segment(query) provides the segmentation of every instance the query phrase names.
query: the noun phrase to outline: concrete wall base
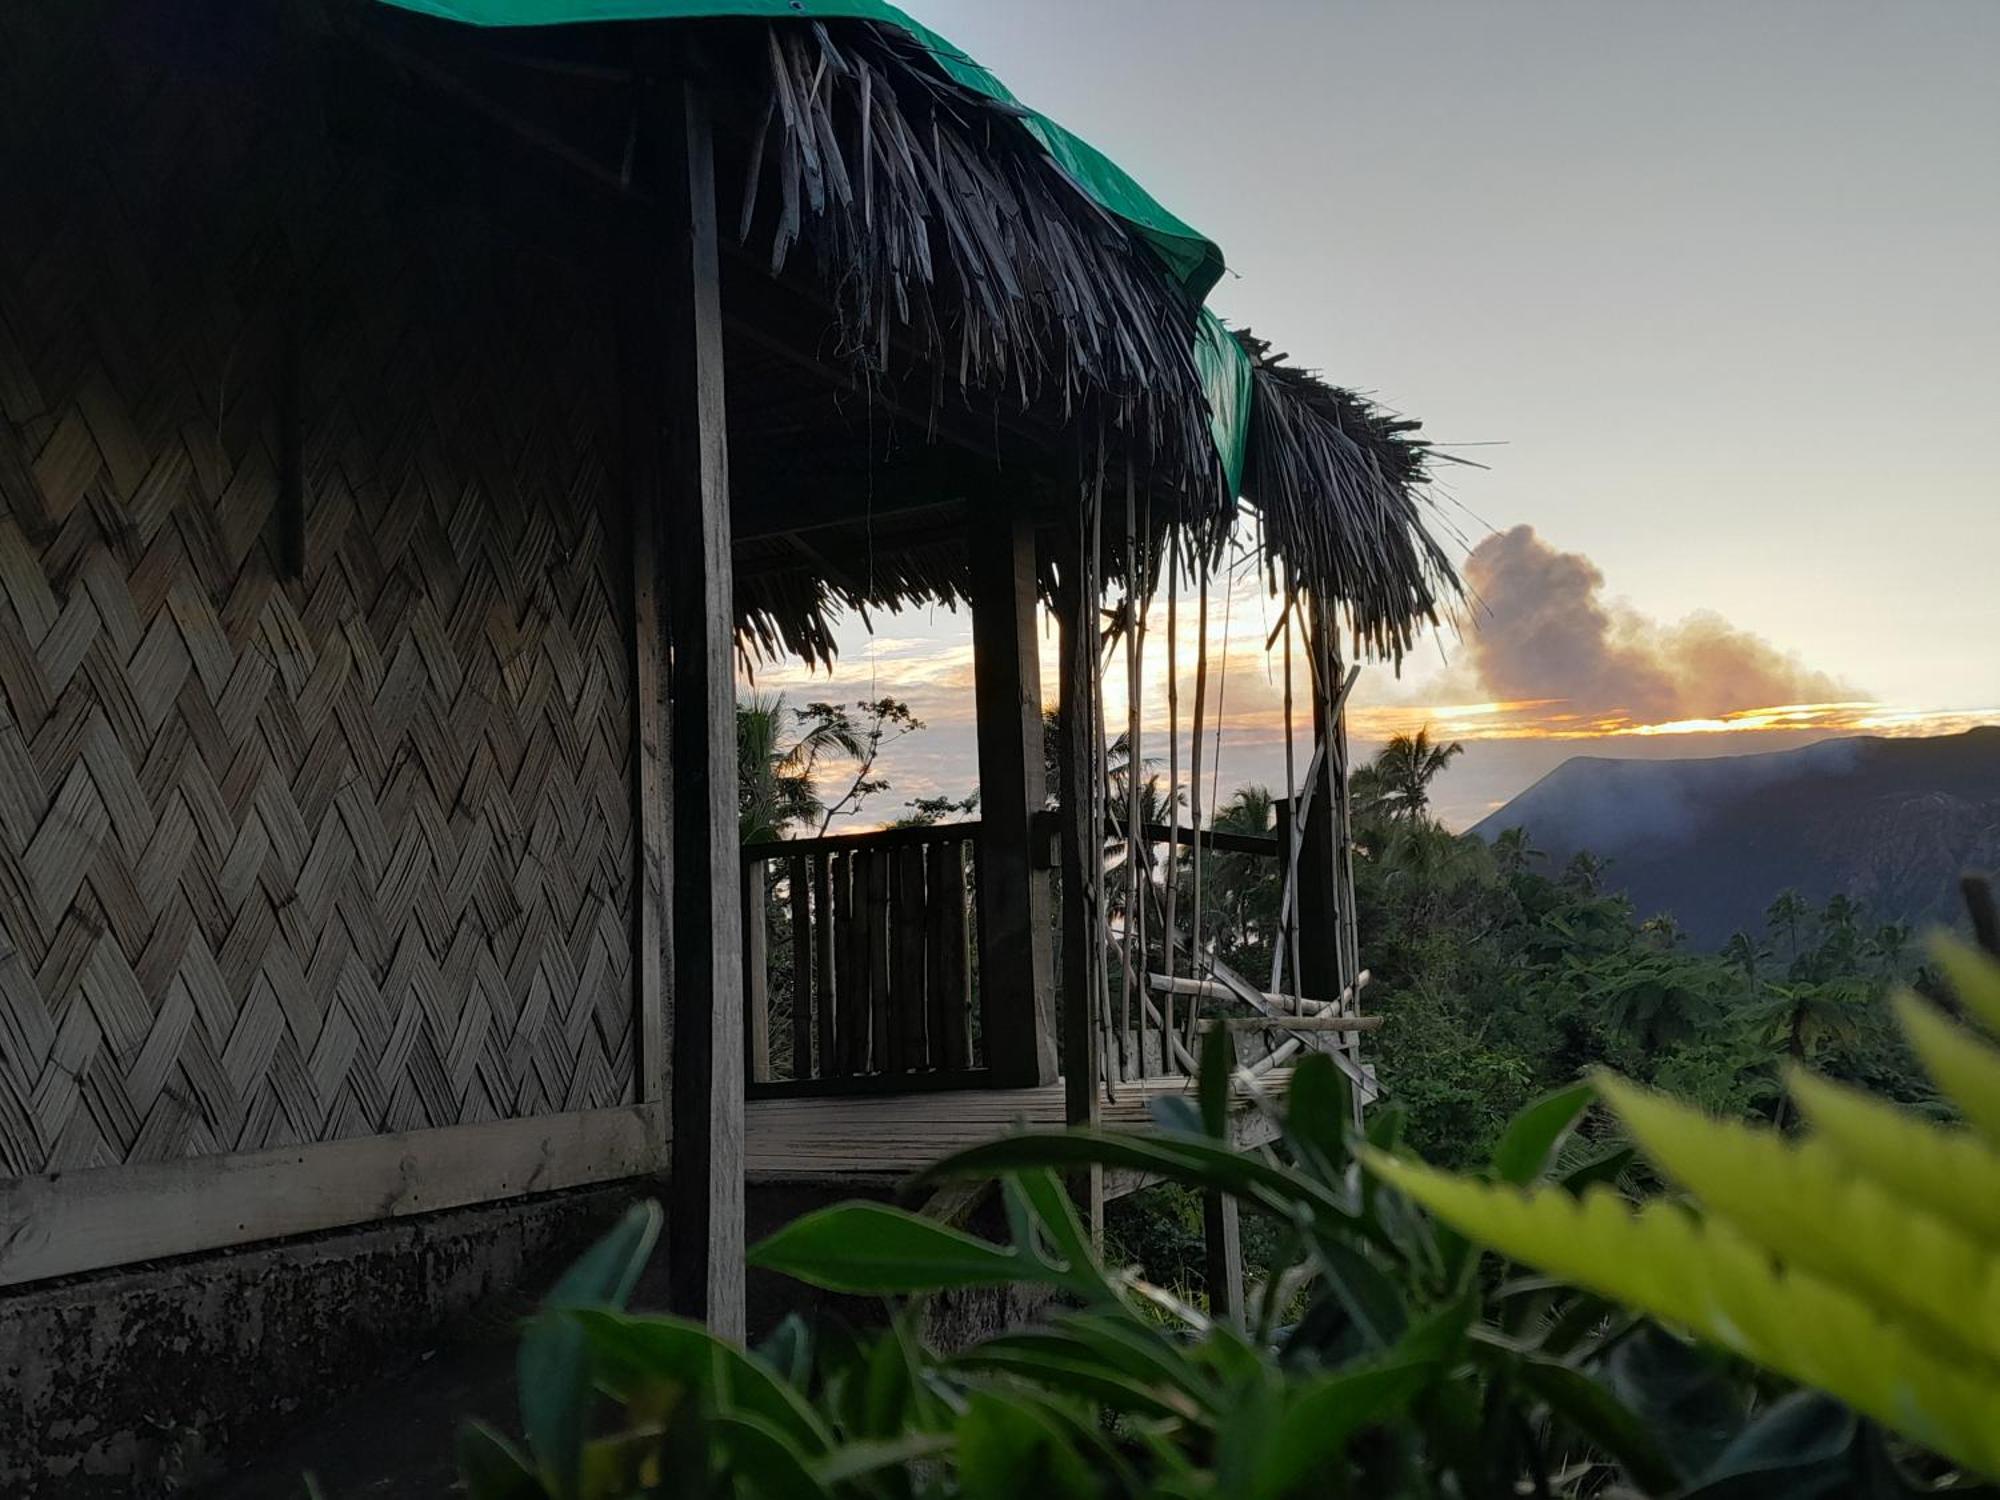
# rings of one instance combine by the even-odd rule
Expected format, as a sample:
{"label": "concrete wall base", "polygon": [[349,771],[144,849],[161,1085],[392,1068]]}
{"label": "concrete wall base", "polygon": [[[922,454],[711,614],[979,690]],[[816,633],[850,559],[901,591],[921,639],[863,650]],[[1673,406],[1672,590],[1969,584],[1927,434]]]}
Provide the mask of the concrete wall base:
{"label": "concrete wall base", "polygon": [[[430,1500],[449,1491],[456,1427],[470,1415],[518,1433],[514,1378],[515,1327],[566,1265],[640,1197],[666,1198],[664,1181],[639,1179],[233,1251],[163,1261],[0,1293],[0,1494],[13,1499],[124,1497],[145,1500],[199,1493],[234,1500],[303,1496],[302,1474],[313,1473],[330,1499]],[[925,1337],[950,1349],[1031,1321],[1048,1303],[1038,1292],[971,1290],[931,1298]],[[881,1301],[818,1293],[786,1278],[752,1271],[747,1289],[753,1342],[790,1313],[869,1327],[885,1319]],[[752,1187],[747,1201],[752,1242],[802,1214],[844,1199],[886,1192],[814,1185]],[[665,1306],[665,1254],[657,1252],[632,1301],[639,1310]],[[991,1198],[967,1220],[971,1231],[997,1239],[1006,1232]]]}

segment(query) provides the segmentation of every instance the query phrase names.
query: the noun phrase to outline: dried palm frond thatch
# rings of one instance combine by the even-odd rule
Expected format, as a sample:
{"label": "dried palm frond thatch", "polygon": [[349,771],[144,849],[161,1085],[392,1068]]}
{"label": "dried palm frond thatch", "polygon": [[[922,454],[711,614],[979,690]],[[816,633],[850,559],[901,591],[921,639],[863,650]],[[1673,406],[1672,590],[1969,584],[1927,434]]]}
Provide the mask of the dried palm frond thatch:
{"label": "dried palm frond thatch", "polygon": [[774,273],[801,242],[812,250],[834,299],[846,356],[871,371],[886,371],[899,344],[930,365],[940,386],[955,377],[959,398],[1011,399],[1057,414],[1065,426],[1087,408],[1144,450],[1156,475],[1170,482],[1189,511],[1215,516],[1226,509],[1192,342],[1199,310],[1148,246],[1065,173],[1016,112],[949,79],[912,39],[885,26],[769,25],[770,99],[750,153],[739,227],[745,243],[767,232]]}
{"label": "dried palm frond thatch", "polygon": [[1235,335],[1252,360],[1254,393],[1242,491],[1262,515],[1267,552],[1285,563],[1290,580],[1343,612],[1359,650],[1394,658],[1408,649],[1418,628],[1438,624],[1440,607],[1461,595],[1461,586],[1445,549],[1425,522],[1426,487],[1435,450],[1414,435],[1421,423],[1394,415],[1289,363],[1266,342],[1243,330]]}

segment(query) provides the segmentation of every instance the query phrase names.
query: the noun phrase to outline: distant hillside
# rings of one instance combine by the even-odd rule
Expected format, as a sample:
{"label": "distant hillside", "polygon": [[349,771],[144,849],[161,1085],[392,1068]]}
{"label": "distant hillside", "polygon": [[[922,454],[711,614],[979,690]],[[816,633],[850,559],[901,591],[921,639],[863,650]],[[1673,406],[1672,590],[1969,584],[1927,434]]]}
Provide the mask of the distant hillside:
{"label": "distant hillside", "polygon": [[1883,920],[1952,921],[1958,916],[1957,877],[1964,869],[2000,870],[2000,726],[1953,736],[1924,739],[1844,738],[1784,752],[1713,758],[1653,761],[1573,757],[1473,829],[1489,840],[1507,827],[1524,826],[1555,869],[1585,847],[1612,861],[1606,887],[1626,891],[1642,916],[1671,911],[1699,946],[1717,947],[1738,927],[1761,931],[1763,909],[1787,885],[1818,901],[1843,891]]}

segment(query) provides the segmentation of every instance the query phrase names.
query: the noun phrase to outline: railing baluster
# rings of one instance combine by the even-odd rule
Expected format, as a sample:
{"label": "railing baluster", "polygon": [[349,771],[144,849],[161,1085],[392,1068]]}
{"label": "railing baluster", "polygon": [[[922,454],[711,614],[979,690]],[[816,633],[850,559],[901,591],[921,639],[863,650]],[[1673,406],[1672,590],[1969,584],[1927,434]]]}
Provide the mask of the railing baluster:
{"label": "railing baluster", "polygon": [[748,1032],[747,1063],[750,1080],[762,1083],[770,1079],[766,885],[764,860],[752,857],[742,865],[742,924],[744,967],[744,1005]]}
{"label": "railing baluster", "polygon": [[[978,990],[969,899],[979,871],[977,822],[748,844],[743,851],[743,893],[747,914],[744,949],[748,1009],[746,1073],[763,1090],[824,1087],[840,1092],[978,1084],[984,1080],[974,1007]],[[770,1035],[769,912],[776,879],[786,892],[792,1002],[790,1021],[775,1039]],[[784,1079],[772,1079],[772,1041],[793,1057]]]}
{"label": "railing baluster", "polygon": [[835,993],[837,1041],[830,1073],[844,1076],[858,1071],[856,1062],[861,1050],[859,1031],[865,1008],[862,1000],[865,984],[865,951],[857,940],[862,926],[855,920],[853,882],[855,855],[844,853],[833,856],[833,945],[837,966]]}
{"label": "railing baluster", "polygon": [[892,909],[892,1024],[898,1040],[895,1049],[899,1072],[927,1070],[930,1064],[927,1036],[925,878],[925,849],[914,843],[897,851]]}
{"label": "railing baluster", "polygon": [[926,951],[932,1065],[942,1071],[969,1069],[972,1063],[970,1043],[965,860],[967,844],[961,840],[934,845],[930,856]]}
{"label": "railing baluster", "polygon": [[857,899],[865,900],[865,939],[868,995],[867,1064],[864,1071],[882,1072],[896,1070],[891,1056],[889,903],[890,885],[890,865],[887,851],[866,853],[860,856],[865,870],[865,894]]}
{"label": "railing baluster", "polygon": [[813,886],[813,909],[817,1050],[818,1077],[832,1076],[839,1071],[835,1056],[834,1033],[835,998],[834,987],[834,948],[836,932],[832,908],[831,855],[819,853],[812,856]]}
{"label": "railing baluster", "polygon": [[792,945],[791,965],[792,983],[792,1078],[801,1079],[812,1076],[813,929],[806,857],[794,854],[788,861],[789,910]]}

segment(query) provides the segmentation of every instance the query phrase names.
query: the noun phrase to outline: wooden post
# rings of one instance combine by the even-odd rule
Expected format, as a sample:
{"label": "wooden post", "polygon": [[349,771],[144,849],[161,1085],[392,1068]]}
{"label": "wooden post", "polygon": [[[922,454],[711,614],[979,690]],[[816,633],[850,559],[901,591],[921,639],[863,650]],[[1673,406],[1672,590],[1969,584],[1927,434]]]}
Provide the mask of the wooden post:
{"label": "wooden post", "polygon": [[1216,1193],[1204,1194],[1205,1265],[1211,1317],[1241,1326],[1243,1322],[1244,1278],[1238,1202],[1232,1197]]}
{"label": "wooden post", "polygon": [[[1088,862],[1102,860],[1091,827],[1100,728],[1093,721],[1096,662],[1096,598],[1085,587],[1085,540],[1072,522],[1066,526],[1057,609],[1060,628],[1059,699],[1059,834],[1062,889],[1063,985],[1061,1062],[1067,1122],[1072,1125],[1097,1125],[1100,1115],[1096,971],[1101,936],[1097,915],[1089,899]],[[1076,1188],[1094,1237],[1102,1234],[1103,1200],[1102,1168],[1093,1167]]]}
{"label": "wooden post", "polygon": [[1033,1086],[1053,1082],[1057,1074],[1049,881],[1034,854],[1034,824],[1046,801],[1036,617],[1036,555],[1032,523],[1020,508],[995,503],[977,511],[971,530],[972,603],[980,799],[980,835],[978,899],[980,989],[988,1063],[996,1082],[1006,1086]]}
{"label": "wooden post", "polygon": [[742,863],[743,978],[749,1077],[752,1082],[767,1082],[771,1079],[770,1047],[768,928],[766,865],[762,860],[749,860]]}
{"label": "wooden post", "polygon": [[[660,321],[656,316],[627,319],[620,330],[620,370],[632,563],[634,904],[633,931],[635,1098],[642,1103],[660,1105],[667,1099],[668,1059],[664,1004],[671,931],[669,781],[664,755],[665,715],[661,695],[663,632],[660,611],[657,543],[663,463],[659,414],[666,395],[657,351],[646,336]],[[668,1133],[663,1112],[655,1141],[656,1166],[664,1164]],[[634,273],[646,264],[642,247],[635,246]]]}
{"label": "wooden post", "polygon": [[668,1221],[669,1299],[674,1312],[705,1321],[715,1333],[739,1342],[745,1335],[743,910],[740,871],[733,659],[735,628],[712,133],[708,104],[697,84],[677,77],[650,80],[638,164],[656,186],[659,211],[645,259],[664,274],[664,321],[659,352],[666,368],[664,416],[670,436],[664,498],[669,530],[672,716],[674,997],[672,1177]]}

